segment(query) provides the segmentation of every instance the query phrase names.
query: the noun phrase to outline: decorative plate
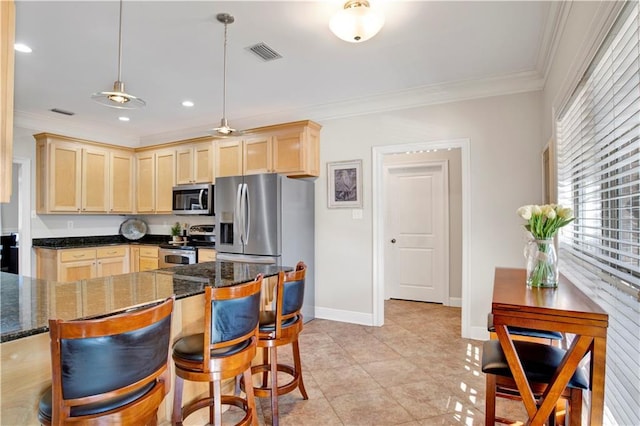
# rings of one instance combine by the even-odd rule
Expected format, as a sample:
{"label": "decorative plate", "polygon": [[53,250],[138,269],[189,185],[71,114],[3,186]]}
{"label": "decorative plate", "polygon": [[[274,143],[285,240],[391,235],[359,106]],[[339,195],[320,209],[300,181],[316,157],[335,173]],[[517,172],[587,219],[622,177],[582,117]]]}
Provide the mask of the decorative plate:
{"label": "decorative plate", "polygon": [[121,224],[120,229],[120,234],[126,238],[130,240],[138,240],[146,235],[147,229],[147,224],[143,221],[139,219],[135,218],[131,218],[126,220]]}

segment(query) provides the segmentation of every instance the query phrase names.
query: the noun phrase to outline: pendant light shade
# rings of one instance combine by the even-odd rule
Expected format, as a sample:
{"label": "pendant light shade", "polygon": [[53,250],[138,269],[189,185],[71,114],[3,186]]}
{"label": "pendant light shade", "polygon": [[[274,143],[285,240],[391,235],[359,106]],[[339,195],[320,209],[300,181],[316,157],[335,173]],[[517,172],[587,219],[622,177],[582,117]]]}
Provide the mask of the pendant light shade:
{"label": "pendant light shade", "polygon": [[144,107],[146,103],[145,101],[135,96],[126,93],[124,83],[121,78],[122,46],[122,8],[123,2],[120,0],[119,19],[118,46],[118,74],[117,79],[114,83],[112,91],[106,91],[94,93],[91,97],[94,101],[106,106],[121,109],[136,109]]}
{"label": "pendant light shade", "polygon": [[227,26],[235,21],[235,19],[232,15],[225,13],[219,13],[216,17],[219,22],[224,24],[224,39],[223,62],[223,115],[220,123],[220,127],[213,129],[216,135],[221,136],[232,136],[241,134],[241,132],[235,129],[230,127],[226,118],[226,86],[227,64]]}
{"label": "pendant light shade", "polygon": [[368,1],[364,0],[350,0],[345,3],[343,8],[334,15],[330,22],[329,26],[331,30],[336,36],[345,41],[355,43],[359,43],[368,40],[377,34],[384,24],[384,16],[376,10],[370,8]]}

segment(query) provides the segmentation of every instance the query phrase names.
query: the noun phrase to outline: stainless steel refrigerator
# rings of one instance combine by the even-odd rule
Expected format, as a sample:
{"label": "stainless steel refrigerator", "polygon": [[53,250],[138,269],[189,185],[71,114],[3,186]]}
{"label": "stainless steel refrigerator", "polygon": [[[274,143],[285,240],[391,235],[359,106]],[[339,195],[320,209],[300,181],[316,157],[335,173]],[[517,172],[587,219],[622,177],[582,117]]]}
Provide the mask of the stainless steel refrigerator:
{"label": "stainless steel refrigerator", "polygon": [[261,174],[255,175],[216,178],[215,189],[216,247],[218,261],[265,263],[294,267],[298,261],[303,260],[307,266],[303,312],[306,321],[315,317],[314,306],[314,182],[309,180],[293,179],[277,174]]}

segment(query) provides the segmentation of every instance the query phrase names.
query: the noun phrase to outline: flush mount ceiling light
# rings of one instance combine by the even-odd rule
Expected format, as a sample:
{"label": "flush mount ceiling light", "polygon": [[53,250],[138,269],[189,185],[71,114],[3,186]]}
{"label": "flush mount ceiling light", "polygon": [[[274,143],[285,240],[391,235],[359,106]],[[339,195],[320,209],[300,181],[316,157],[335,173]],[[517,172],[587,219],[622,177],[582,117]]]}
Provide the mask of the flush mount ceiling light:
{"label": "flush mount ceiling light", "polygon": [[343,8],[334,15],[330,21],[329,27],[336,36],[345,41],[355,43],[359,43],[368,40],[377,34],[384,24],[384,16],[378,11],[371,8],[368,1],[364,0],[350,0],[345,3]]}
{"label": "flush mount ceiling light", "polygon": [[234,17],[232,15],[225,13],[219,13],[216,17],[219,22],[224,24],[224,39],[223,62],[223,113],[219,128],[212,129],[216,135],[225,137],[228,136],[237,135],[241,133],[237,130],[230,127],[226,118],[226,85],[227,63],[227,27],[235,21]]}
{"label": "flush mount ceiling light", "polygon": [[135,109],[144,107],[146,103],[145,101],[135,96],[126,93],[124,83],[121,78],[122,46],[122,7],[123,1],[120,0],[119,19],[118,46],[118,71],[117,80],[114,82],[113,91],[106,91],[95,93],[91,96],[92,99],[103,105],[115,108],[124,109]]}

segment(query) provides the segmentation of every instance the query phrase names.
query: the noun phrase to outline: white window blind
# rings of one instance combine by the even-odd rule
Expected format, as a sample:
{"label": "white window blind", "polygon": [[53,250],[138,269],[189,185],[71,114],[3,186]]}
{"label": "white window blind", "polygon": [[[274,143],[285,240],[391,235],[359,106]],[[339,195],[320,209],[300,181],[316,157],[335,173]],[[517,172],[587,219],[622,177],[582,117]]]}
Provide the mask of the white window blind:
{"label": "white window blind", "polygon": [[560,238],[562,269],[609,313],[605,402],[607,423],[621,425],[640,425],[640,32],[639,1],[627,3],[556,124],[558,149],[558,203],[574,208],[575,222],[563,228]]}

